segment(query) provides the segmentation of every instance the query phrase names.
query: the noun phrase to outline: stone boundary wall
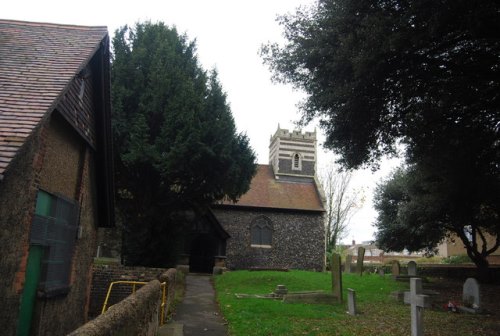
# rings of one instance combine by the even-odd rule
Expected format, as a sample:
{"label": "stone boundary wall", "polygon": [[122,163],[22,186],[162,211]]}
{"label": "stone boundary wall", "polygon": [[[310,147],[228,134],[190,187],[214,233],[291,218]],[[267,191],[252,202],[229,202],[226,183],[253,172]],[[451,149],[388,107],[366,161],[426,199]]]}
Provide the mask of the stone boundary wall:
{"label": "stone boundary wall", "polygon": [[[425,264],[417,264],[417,275],[425,277],[439,277],[459,279],[465,280],[466,278],[473,277],[477,277],[477,269],[475,265],[469,265]],[[391,273],[392,267],[390,264],[382,265],[364,264],[364,268],[365,272],[375,272],[376,269],[384,269],[385,274]],[[490,265],[491,278],[500,281],[500,266],[496,265]],[[407,265],[401,265],[401,274],[407,274]],[[354,273],[356,264],[352,264],[352,269]]]}
{"label": "stone boundary wall", "polygon": [[111,307],[103,314],[69,334],[69,336],[110,336],[114,335],[127,336],[153,336],[157,335],[159,325],[158,321],[161,298],[161,286],[159,280],[153,280],[119,303]]}
{"label": "stone boundary wall", "polygon": [[[154,280],[159,280],[162,282],[169,278],[173,281],[169,281],[169,295],[173,295],[175,284],[175,269],[154,268],[122,266],[118,264],[112,265],[94,265],[90,299],[88,318],[93,318],[100,315],[107,292],[110,283],[116,281],[137,281],[148,282]],[[121,301],[132,293],[132,286],[118,284],[113,287],[112,293],[108,301],[108,307]],[[142,286],[138,285],[135,289],[138,289]]]}

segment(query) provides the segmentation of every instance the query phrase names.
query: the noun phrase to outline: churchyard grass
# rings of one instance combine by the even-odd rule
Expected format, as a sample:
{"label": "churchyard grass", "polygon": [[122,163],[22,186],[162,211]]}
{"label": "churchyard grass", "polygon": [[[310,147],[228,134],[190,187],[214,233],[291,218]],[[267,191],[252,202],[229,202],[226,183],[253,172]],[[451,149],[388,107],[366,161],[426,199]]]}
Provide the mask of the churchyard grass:
{"label": "churchyard grass", "polygon": [[[221,311],[229,324],[230,336],[273,335],[410,335],[410,307],[393,299],[388,295],[394,290],[409,290],[409,283],[395,281],[389,276],[382,277],[374,274],[365,274],[361,277],[356,274],[343,274],[344,303],[329,305],[317,304],[285,304],[279,300],[250,298],[236,298],[235,294],[269,294],[279,285],[286,285],[289,292],[322,290],[331,293],[331,273],[326,273],[299,271],[282,272],[260,271],[234,271],[218,276],[214,280]],[[425,335],[495,335],[499,327],[497,319],[490,316],[457,314],[449,313],[434,307],[434,309],[425,309],[424,317]],[[356,316],[347,315],[347,287],[356,290],[357,307],[361,314]]]}

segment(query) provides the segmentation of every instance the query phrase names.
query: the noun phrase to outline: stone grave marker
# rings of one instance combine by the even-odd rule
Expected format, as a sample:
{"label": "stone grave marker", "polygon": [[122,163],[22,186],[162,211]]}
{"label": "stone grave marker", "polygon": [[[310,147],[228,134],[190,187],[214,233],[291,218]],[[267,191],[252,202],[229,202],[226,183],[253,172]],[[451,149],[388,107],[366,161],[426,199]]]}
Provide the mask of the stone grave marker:
{"label": "stone grave marker", "polygon": [[392,276],[395,277],[400,275],[400,264],[397,260],[392,263]]}
{"label": "stone grave marker", "polygon": [[352,265],[352,255],[350,254],[349,253],[346,257],[346,259],[344,267],[344,272],[347,273],[351,273],[352,271],[351,267]]}
{"label": "stone grave marker", "polygon": [[410,293],[411,315],[411,336],[424,336],[423,316],[424,308],[430,307],[430,303],[428,295],[422,295],[422,279],[418,278],[410,278]]}
{"label": "stone grave marker", "polygon": [[417,276],[417,265],[415,261],[409,261],[407,267],[408,276]]}
{"label": "stone grave marker", "polygon": [[359,275],[361,276],[363,272],[363,265],[364,261],[365,249],[364,247],[360,247],[358,248],[357,261],[356,270]]}
{"label": "stone grave marker", "polygon": [[349,288],[348,289],[348,314],[353,315],[357,315],[356,298],[356,294],[354,290]]}
{"label": "stone grave marker", "polygon": [[385,276],[385,272],[383,268],[382,267],[378,269],[378,273],[380,277],[384,277]]}
{"label": "stone grave marker", "polygon": [[460,311],[471,313],[475,313],[479,312],[481,308],[480,295],[480,286],[476,279],[472,278],[467,278],[463,286],[463,291],[462,300],[465,307],[459,307]]}
{"label": "stone grave marker", "polygon": [[341,262],[341,258],[339,254],[333,252],[332,257],[331,265],[332,279],[332,292],[334,296],[338,298],[339,302],[342,302],[342,283]]}

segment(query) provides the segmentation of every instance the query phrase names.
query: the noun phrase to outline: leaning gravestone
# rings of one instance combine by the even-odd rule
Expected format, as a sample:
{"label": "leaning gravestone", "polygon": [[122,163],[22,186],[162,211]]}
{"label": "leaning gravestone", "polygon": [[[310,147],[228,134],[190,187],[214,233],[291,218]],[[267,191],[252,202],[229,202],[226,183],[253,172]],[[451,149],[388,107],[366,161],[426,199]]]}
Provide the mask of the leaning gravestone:
{"label": "leaning gravestone", "polygon": [[358,249],[357,262],[356,269],[357,273],[361,276],[363,272],[363,266],[364,260],[365,248],[363,247],[359,247]]}
{"label": "leaning gravestone", "polygon": [[334,296],[338,298],[339,302],[342,302],[342,285],[341,262],[341,258],[339,254],[333,252],[332,257],[331,267],[332,277],[332,291]]}
{"label": "leaning gravestone", "polygon": [[392,265],[392,276],[395,277],[400,275],[400,265],[399,261],[395,260]]}
{"label": "leaning gravestone", "polygon": [[352,272],[351,268],[352,264],[352,255],[350,254],[349,253],[346,257],[345,265],[344,268],[344,272],[346,273],[350,273]]}
{"label": "leaning gravestone", "polygon": [[480,299],[480,286],[476,279],[472,278],[467,278],[463,286],[463,291],[462,300],[464,304],[467,308],[472,308],[475,312],[479,311],[481,306]]}
{"label": "leaning gravestone", "polygon": [[417,276],[417,265],[415,261],[409,261],[407,267],[408,276]]}
{"label": "leaning gravestone", "polygon": [[354,290],[349,288],[348,289],[348,314],[353,315],[357,315],[356,298],[356,294]]}

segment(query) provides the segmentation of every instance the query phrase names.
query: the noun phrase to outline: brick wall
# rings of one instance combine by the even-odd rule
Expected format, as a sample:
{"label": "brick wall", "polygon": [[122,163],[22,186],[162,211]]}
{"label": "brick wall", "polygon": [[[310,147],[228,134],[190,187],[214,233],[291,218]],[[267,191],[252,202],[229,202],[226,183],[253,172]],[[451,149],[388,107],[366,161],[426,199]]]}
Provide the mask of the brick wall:
{"label": "brick wall", "polygon": [[[89,318],[93,318],[101,314],[102,309],[108,289],[110,283],[116,281],[124,281],[122,280],[146,282],[160,278],[162,282],[171,276],[171,284],[173,287],[175,280],[175,270],[168,270],[160,268],[131,267],[119,265],[94,265],[91,291],[90,298],[90,305],[88,314]],[[108,302],[108,307],[118,303],[132,293],[132,287],[129,285],[122,285],[118,284],[113,290]],[[173,294],[173,289],[169,293]]]}
{"label": "brick wall", "polygon": [[[227,241],[226,251],[227,261],[227,267],[231,269],[243,269],[255,267],[282,268],[314,270],[322,270],[324,263],[324,222],[322,213],[288,212],[259,210],[213,209],[215,215],[230,237]],[[273,229],[271,248],[265,248],[251,247],[250,227],[253,219],[259,216],[265,216],[271,220]]]}

